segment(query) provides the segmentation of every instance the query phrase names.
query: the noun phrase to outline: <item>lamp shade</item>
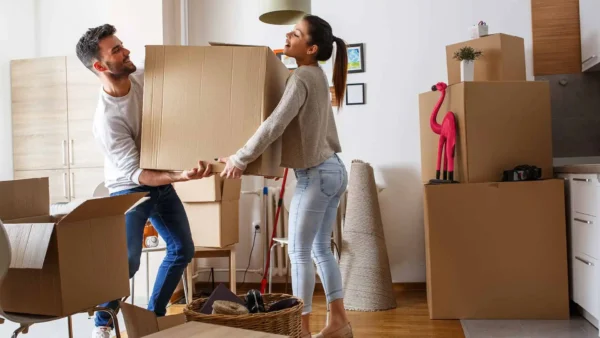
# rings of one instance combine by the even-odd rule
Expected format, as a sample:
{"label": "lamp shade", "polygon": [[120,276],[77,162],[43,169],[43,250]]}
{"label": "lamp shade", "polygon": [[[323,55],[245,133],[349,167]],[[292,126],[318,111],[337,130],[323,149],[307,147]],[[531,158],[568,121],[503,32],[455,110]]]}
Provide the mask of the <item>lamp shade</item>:
{"label": "lamp shade", "polygon": [[260,0],[260,13],[259,20],[267,24],[282,25],[291,25],[296,23],[305,15],[311,13],[311,0]]}

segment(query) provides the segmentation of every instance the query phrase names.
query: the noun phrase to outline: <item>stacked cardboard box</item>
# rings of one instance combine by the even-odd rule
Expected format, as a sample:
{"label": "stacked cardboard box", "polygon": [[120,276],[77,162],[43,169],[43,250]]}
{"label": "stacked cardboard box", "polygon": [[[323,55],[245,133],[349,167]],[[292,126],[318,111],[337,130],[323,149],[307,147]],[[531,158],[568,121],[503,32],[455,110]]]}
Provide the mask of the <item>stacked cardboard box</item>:
{"label": "stacked cardboard box", "polygon": [[[140,167],[144,169],[170,170],[177,171],[195,167],[198,160],[208,161],[233,154],[242,147],[277,106],[283,94],[289,71],[269,47],[220,45],[216,46],[147,46],[146,50]],[[245,170],[245,174],[250,175],[282,177],[283,170],[280,166],[282,141],[278,140]]]}
{"label": "stacked cardboard box", "polygon": [[241,194],[241,179],[223,179],[218,174],[208,178],[175,184],[175,188],[184,206],[190,225],[193,241],[196,246],[220,248],[239,243],[239,201]]}
{"label": "stacked cardboard box", "polygon": [[[439,136],[430,129],[430,116],[440,96],[439,92],[426,92],[419,96],[421,135],[422,173],[424,193],[427,287],[430,319],[567,319],[569,314],[564,183],[560,180],[553,180],[552,165],[550,95],[548,82],[526,82],[523,39],[502,34],[498,34],[447,46],[449,86],[438,116],[439,122],[448,111],[454,112],[457,123],[457,137],[454,179],[460,183],[444,184],[430,184],[436,173],[436,161]],[[459,62],[452,59],[453,53],[466,44],[483,51],[482,59],[475,61],[475,82],[460,82]],[[534,165],[542,169],[543,180],[524,182],[500,182],[504,171],[523,164]]]}

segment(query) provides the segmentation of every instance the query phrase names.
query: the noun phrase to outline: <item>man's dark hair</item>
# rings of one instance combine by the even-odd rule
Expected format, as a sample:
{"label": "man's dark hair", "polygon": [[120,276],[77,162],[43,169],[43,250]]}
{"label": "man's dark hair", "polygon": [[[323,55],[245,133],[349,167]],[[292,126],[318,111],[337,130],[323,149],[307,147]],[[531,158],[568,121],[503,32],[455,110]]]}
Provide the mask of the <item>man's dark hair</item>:
{"label": "man's dark hair", "polygon": [[80,38],[76,46],[76,52],[77,56],[84,66],[93,71],[93,67],[94,59],[99,59],[99,41],[108,36],[114,35],[116,31],[115,27],[109,24],[105,24],[97,27],[88,29],[86,33]]}

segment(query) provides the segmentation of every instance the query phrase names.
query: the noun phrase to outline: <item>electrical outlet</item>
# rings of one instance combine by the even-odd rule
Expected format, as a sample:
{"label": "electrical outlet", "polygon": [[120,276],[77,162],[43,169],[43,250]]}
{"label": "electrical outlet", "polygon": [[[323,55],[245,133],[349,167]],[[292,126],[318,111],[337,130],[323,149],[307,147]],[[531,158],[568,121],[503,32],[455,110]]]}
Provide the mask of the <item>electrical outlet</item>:
{"label": "electrical outlet", "polygon": [[254,222],[253,225],[255,232],[260,233],[261,231],[260,223],[256,222]]}

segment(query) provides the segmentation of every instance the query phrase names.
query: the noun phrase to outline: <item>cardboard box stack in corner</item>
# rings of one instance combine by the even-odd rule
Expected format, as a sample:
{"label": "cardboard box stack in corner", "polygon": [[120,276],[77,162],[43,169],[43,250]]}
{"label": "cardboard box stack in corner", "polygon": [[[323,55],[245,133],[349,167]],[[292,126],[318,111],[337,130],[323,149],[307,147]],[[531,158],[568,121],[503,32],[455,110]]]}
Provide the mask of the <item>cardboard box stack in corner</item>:
{"label": "cardboard box stack in corner", "polygon": [[184,206],[190,225],[193,241],[196,246],[220,248],[239,243],[239,200],[241,196],[241,179],[224,179],[217,175],[193,181],[177,183],[174,186]]}
{"label": "cardboard box stack in corner", "polygon": [[11,247],[11,263],[8,273],[1,284],[0,303],[4,311],[10,312],[63,317],[85,311],[106,302],[130,295],[125,222],[125,212],[144,199],[146,193],[142,193],[87,200],[65,216],[50,216],[48,177],[0,182],[0,217],[7,231]]}
{"label": "cardboard box stack in corner", "polygon": [[[146,50],[140,167],[144,169],[170,170],[177,171],[196,167],[198,160],[211,161],[216,158],[232,155],[254,134],[262,122],[269,117],[278,104],[284,92],[289,71],[269,47],[222,45],[215,46],[147,46]],[[280,168],[281,152],[281,140],[277,140],[245,170],[245,174],[250,175],[282,177],[284,169]]]}
{"label": "cardboard box stack in corner", "polygon": [[[545,82],[526,81],[523,39],[499,34],[447,46],[449,88],[436,120],[440,123],[446,113],[451,110],[457,119],[457,139],[455,161],[455,184],[428,184],[435,176],[439,136],[430,129],[429,119],[440,96],[439,92],[424,92],[419,96],[421,135],[422,178],[424,185],[424,209],[428,306],[431,319],[569,319],[569,307],[566,226],[564,200],[564,181],[553,179],[550,98],[549,84]],[[466,45],[483,50],[483,57],[475,62],[475,82],[460,82],[460,63],[452,58],[454,51]],[[500,182],[503,172],[519,165],[533,165],[542,169],[543,180],[523,182]]]}

